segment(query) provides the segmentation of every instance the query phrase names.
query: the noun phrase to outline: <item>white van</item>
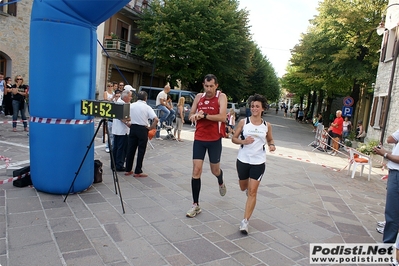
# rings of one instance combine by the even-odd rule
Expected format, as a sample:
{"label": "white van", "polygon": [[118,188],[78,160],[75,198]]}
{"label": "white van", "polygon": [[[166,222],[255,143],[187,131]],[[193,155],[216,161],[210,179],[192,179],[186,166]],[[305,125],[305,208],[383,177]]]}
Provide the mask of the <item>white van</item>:
{"label": "white van", "polygon": [[[177,109],[177,104],[180,97],[184,97],[185,99],[185,121],[189,121],[188,115],[189,115],[193,102],[197,93],[197,92],[188,91],[184,90],[173,90],[171,89],[169,93],[168,93],[171,97],[175,112]],[[164,88],[145,86],[140,86],[138,91],[143,91],[147,92],[148,96],[147,103],[150,106],[154,109],[156,108],[156,98],[157,96]]]}

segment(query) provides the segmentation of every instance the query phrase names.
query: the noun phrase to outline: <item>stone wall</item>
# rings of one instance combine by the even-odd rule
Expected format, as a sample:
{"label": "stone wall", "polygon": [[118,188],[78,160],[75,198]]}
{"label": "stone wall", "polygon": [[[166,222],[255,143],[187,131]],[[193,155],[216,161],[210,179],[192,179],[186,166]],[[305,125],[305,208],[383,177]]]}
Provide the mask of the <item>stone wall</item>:
{"label": "stone wall", "polygon": [[0,12],[0,52],[2,56],[8,59],[5,76],[11,76],[13,80],[16,75],[22,75],[24,79],[24,84],[29,84],[29,70],[30,24],[31,11],[33,0],[25,0],[17,3],[17,16],[13,16]]}
{"label": "stone wall", "polygon": [[[399,61],[396,65],[395,73],[391,95],[390,107],[388,112],[387,129],[384,136],[384,143],[387,137],[398,129],[399,129],[399,118],[398,114],[399,110],[399,96],[398,91],[399,65]],[[388,61],[390,62],[382,63],[380,62],[378,69],[377,76],[374,93],[374,97],[381,95],[386,95],[388,91],[391,76],[393,61]],[[367,124],[367,139],[380,139],[381,133],[381,129],[373,127]]]}

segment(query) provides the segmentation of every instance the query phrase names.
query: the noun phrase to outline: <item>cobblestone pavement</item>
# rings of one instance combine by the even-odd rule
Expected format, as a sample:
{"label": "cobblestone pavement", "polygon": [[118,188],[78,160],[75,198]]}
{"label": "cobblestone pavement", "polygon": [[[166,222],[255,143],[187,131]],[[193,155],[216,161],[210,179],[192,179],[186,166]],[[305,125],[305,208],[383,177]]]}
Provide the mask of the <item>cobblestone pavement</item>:
{"label": "cobblestone pavement", "polygon": [[[95,138],[95,157],[104,163],[103,182],[94,185],[82,193],[69,195],[65,203],[63,196],[43,193],[33,187],[17,188],[10,183],[0,184],[0,264],[4,266],[41,265],[216,265],[309,265],[309,243],[372,243],[381,241],[382,235],[375,231],[376,222],[384,219],[385,189],[386,182],[379,179],[387,172],[379,168],[373,168],[371,180],[367,182],[367,174],[351,179],[347,171],[348,160],[343,154],[333,157],[317,150],[309,145],[314,137],[311,125],[298,123],[291,118],[284,118],[282,112],[277,114],[269,112],[264,118],[272,123],[277,152],[268,155],[266,173],[259,188],[256,207],[250,222],[248,237],[239,233],[238,227],[243,215],[246,198],[245,193],[240,191],[235,166],[238,146],[231,143],[231,139],[224,139],[221,166],[224,172],[227,194],[223,197],[219,196],[217,180],[211,173],[206,159],[203,170],[200,202],[203,212],[194,218],[186,218],[185,213],[192,206],[191,185],[193,128],[185,123],[182,135],[184,142],[151,140],[154,149],[148,146],[143,169],[150,176],[146,178],[125,177],[122,172],[117,174],[126,213],[122,213],[120,197],[116,194],[109,161],[109,154],[104,151],[101,134]],[[18,132],[12,132],[11,120],[0,115],[0,156],[11,158],[9,169],[18,168],[29,164],[29,137],[22,129],[22,125],[18,125]],[[0,160],[0,180],[8,179],[5,162]],[[54,149],[54,153],[63,151],[43,145],[43,149]],[[58,179],[55,173],[54,182]]]}

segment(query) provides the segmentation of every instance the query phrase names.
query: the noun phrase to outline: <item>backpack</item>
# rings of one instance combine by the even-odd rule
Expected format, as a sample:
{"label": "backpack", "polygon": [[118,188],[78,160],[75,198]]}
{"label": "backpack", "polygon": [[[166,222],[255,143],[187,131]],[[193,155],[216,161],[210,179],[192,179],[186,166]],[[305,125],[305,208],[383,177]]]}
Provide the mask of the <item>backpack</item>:
{"label": "backpack", "polygon": [[102,174],[103,172],[102,167],[103,163],[99,160],[95,160],[94,163],[94,182],[92,183],[98,183],[102,182]]}

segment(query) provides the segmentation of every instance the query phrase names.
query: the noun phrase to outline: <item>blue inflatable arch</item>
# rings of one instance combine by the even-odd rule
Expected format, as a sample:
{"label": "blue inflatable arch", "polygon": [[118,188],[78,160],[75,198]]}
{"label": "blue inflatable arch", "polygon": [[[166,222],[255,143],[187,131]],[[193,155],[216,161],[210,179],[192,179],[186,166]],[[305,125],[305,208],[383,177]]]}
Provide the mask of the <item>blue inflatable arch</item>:
{"label": "blue inflatable arch", "polygon": [[[97,38],[96,29],[98,25],[113,15],[129,2],[129,0],[34,0],[32,9],[30,35],[30,165],[32,181],[36,189],[53,194],[66,194],[69,189],[94,133],[93,118],[80,115],[80,103],[82,99],[95,99],[95,85]],[[92,184],[94,176],[94,148],[92,146],[70,193],[78,192],[86,189]]]}

